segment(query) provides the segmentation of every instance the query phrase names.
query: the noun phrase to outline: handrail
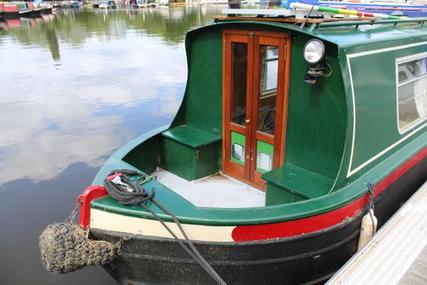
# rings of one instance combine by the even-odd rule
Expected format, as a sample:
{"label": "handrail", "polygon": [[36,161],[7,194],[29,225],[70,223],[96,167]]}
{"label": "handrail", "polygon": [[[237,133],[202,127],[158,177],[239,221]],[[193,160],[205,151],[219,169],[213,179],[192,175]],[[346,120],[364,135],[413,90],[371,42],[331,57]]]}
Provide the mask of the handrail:
{"label": "handrail", "polygon": [[332,27],[353,26],[367,25],[386,24],[394,24],[396,25],[402,23],[416,23],[423,24],[427,21],[427,17],[424,17],[420,18],[412,18],[384,20],[373,20],[353,21],[333,22],[315,23],[316,27],[314,28]]}

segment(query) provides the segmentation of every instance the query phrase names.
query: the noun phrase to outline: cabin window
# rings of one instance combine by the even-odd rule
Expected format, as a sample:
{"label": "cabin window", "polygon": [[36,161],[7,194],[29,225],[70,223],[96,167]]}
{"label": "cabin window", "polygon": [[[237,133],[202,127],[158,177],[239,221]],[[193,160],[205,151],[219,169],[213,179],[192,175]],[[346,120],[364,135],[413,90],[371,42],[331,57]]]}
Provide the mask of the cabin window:
{"label": "cabin window", "polygon": [[246,97],[247,63],[248,47],[247,43],[232,43],[232,98],[231,96],[232,103],[232,110],[231,114],[232,122],[241,125],[245,125],[246,113]]}
{"label": "cabin window", "polygon": [[405,58],[397,60],[398,68],[398,87],[398,125],[400,131],[405,131],[416,125],[427,117],[427,54],[425,53],[420,56],[411,56],[411,58]]}

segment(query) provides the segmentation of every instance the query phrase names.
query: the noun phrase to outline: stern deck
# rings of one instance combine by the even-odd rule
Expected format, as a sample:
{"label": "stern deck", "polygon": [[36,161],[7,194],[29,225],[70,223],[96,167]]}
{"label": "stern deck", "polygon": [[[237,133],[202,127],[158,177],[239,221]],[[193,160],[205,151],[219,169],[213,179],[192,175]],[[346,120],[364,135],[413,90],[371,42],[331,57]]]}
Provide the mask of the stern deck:
{"label": "stern deck", "polygon": [[152,174],[157,177],[157,181],[193,204],[198,207],[227,208],[236,208],[259,207],[265,206],[265,193],[262,191],[228,176],[222,174],[218,174],[191,181],[186,180],[164,169],[159,168]]}

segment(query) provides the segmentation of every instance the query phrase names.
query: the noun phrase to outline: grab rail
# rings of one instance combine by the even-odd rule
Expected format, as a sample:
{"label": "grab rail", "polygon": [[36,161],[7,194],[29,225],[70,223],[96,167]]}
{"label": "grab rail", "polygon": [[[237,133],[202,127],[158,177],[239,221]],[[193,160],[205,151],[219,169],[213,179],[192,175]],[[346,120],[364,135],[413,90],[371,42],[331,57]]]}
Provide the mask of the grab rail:
{"label": "grab rail", "polygon": [[318,29],[318,28],[350,26],[370,25],[385,24],[392,24],[396,25],[402,23],[418,23],[422,25],[423,23],[427,21],[427,17],[423,17],[421,18],[414,18],[402,19],[380,20],[373,20],[351,21],[345,21],[329,22],[317,23],[313,23],[311,28],[309,29]]}

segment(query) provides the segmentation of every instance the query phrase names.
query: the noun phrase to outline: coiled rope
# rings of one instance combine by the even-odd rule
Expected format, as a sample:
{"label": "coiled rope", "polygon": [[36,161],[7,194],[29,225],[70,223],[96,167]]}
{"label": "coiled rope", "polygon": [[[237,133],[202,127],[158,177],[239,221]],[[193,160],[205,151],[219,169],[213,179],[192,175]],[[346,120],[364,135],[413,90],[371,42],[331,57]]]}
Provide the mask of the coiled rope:
{"label": "coiled rope", "polygon": [[[226,283],[203,257],[188,237],[179,220],[166,208],[155,199],[154,198],[155,194],[154,187],[150,193],[149,193],[140,185],[156,178],[155,177],[146,175],[137,171],[125,169],[112,171],[104,180],[104,186],[111,197],[124,205],[140,205],[147,211],[151,213],[172,236],[187,253],[220,285],[226,285]],[[185,240],[185,244],[177,235],[163,220],[160,216],[155,213],[151,208],[147,206],[147,201],[150,201],[171,218],[176,224],[180,232]],[[134,179],[137,177],[141,177],[138,179]]]}

